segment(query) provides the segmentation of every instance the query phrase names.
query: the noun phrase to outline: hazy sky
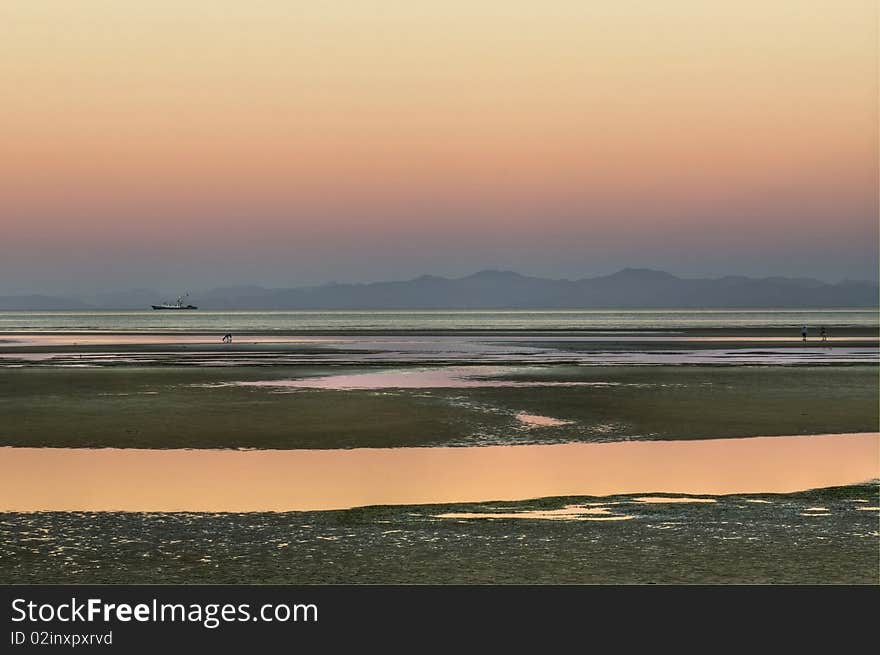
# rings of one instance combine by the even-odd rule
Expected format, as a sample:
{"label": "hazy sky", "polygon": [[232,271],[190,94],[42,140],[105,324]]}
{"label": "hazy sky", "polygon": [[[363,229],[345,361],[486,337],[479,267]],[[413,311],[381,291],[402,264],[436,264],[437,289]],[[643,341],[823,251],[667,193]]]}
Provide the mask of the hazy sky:
{"label": "hazy sky", "polygon": [[876,278],[878,245],[877,4],[874,0],[663,0],[442,0],[336,0],[328,2],[197,0],[6,0],[0,4],[0,292],[85,292],[135,287],[190,289],[241,283],[293,286],[336,280],[402,279],[425,273],[458,275],[493,267],[552,277],[584,277],[638,265],[684,274],[808,275],[825,279]]}

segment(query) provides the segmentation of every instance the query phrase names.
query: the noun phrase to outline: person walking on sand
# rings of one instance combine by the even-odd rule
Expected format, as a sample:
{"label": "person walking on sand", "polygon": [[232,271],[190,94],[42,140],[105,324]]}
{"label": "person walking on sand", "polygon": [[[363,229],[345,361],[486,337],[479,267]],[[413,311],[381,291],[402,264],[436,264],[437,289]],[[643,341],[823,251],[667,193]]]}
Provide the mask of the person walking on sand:
{"label": "person walking on sand", "polygon": [[823,325],[820,329],[820,334],[822,343],[823,342],[827,342],[827,333],[826,329]]}
{"label": "person walking on sand", "polygon": [[807,335],[808,329],[806,325],[802,326],[801,331],[802,340],[805,344],[807,341]]}

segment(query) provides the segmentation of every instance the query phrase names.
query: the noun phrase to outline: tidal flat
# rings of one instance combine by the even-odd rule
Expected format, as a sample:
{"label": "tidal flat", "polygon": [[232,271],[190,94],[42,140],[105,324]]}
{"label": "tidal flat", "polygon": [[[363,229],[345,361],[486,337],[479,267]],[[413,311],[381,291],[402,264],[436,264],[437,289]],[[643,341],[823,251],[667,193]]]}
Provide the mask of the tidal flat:
{"label": "tidal flat", "polygon": [[0,583],[77,583],[181,584],[214,583],[305,584],[309,583],[560,584],[735,583],[878,584],[878,487],[877,482],[793,493],[710,496],[644,494],[597,497],[555,497],[527,501],[403,506],[376,506],[337,511],[264,513],[187,513],[49,512],[0,514]]}
{"label": "tidal flat", "polygon": [[[123,366],[78,368],[50,367],[0,368],[0,445],[25,447],[208,448],[322,449],[372,447],[501,445],[634,440],[667,440],[876,431],[878,422],[877,366],[871,364],[768,366],[470,366],[465,379],[480,383],[439,386],[411,384],[412,378],[456,369],[410,366],[341,366],[319,365],[267,367]],[[369,388],[333,387],[333,377],[345,378],[389,372],[410,377],[410,383]],[[522,421],[523,415],[556,419],[538,426]]]}
{"label": "tidal flat", "polygon": [[[0,582],[25,583],[862,583],[878,584],[878,348],[876,312],[812,310],[759,312],[435,313],[425,316],[361,313],[198,314],[182,317],[138,313],[0,314],[0,443],[4,474],[0,502]],[[799,340],[803,324],[829,326],[830,342]],[[220,344],[221,334],[235,332],[234,344]]]}

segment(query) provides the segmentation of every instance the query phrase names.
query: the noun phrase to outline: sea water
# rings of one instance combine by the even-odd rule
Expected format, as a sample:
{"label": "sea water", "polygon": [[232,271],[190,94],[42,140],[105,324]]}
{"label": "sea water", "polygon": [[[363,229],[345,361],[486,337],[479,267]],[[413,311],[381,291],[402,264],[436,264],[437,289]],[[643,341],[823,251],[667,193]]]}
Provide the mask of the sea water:
{"label": "sea water", "polygon": [[508,310],[366,311],[97,311],[35,312],[0,312],[0,335],[5,332],[224,332],[277,333],[303,331],[353,331],[512,330],[620,330],[657,331],[722,328],[788,328],[799,330],[802,325],[810,326],[815,333],[821,325],[832,329],[846,327],[877,329],[880,324],[880,315],[875,308],[815,308],[811,309],[611,310]]}

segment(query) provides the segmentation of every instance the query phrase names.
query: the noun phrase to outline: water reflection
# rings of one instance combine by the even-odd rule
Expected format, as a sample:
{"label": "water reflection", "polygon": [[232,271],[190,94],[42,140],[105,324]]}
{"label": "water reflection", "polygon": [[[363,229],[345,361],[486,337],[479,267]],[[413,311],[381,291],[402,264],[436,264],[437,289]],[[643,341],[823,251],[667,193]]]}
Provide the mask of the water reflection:
{"label": "water reflection", "polygon": [[519,421],[529,427],[554,427],[568,425],[573,421],[558,419],[550,417],[525,413],[519,413],[514,416]]}
{"label": "water reflection", "polygon": [[713,503],[718,502],[713,498],[680,497],[649,496],[651,497],[641,497],[633,499],[639,502],[651,504],[664,504],[687,503]]}
{"label": "water reflection", "polygon": [[0,448],[0,511],[260,511],[337,509],[368,505],[415,504],[527,499],[540,497],[653,493],[707,495],[738,493],[782,493],[863,482],[880,477],[880,433],[861,434],[704,440],[566,444],[562,445],[281,451]]}
{"label": "water reflection", "polygon": [[607,507],[589,507],[574,505],[555,510],[528,510],[513,512],[452,512],[435,515],[435,518],[468,520],[473,519],[515,519],[581,521],[612,521],[629,520],[635,517],[628,515],[613,515]]}
{"label": "water reflection", "polygon": [[483,366],[463,367],[448,366],[441,368],[426,368],[400,369],[371,372],[275,380],[244,381],[199,385],[205,387],[239,386],[244,387],[263,387],[273,389],[319,389],[342,390],[408,389],[499,387],[545,387],[549,386],[580,387],[586,386],[595,387],[620,386],[617,382],[539,381],[521,381],[497,379],[493,377],[515,372],[529,370],[510,367],[487,367]]}

